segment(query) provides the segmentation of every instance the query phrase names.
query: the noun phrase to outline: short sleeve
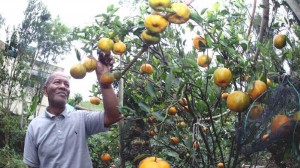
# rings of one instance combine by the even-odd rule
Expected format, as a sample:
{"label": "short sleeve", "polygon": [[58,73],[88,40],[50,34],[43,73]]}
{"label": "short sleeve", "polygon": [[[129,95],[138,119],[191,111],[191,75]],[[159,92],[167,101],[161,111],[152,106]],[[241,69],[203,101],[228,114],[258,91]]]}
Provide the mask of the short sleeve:
{"label": "short sleeve", "polygon": [[104,123],[104,113],[103,111],[99,112],[86,111],[84,114],[85,116],[85,124],[87,135],[89,136],[96,133],[108,131],[108,128],[105,128]]}
{"label": "short sleeve", "polygon": [[36,148],[35,142],[33,137],[33,133],[31,128],[30,125],[29,126],[26,133],[25,142],[24,148],[23,161],[26,165],[33,167],[39,167],[39,163],[37,147]]}

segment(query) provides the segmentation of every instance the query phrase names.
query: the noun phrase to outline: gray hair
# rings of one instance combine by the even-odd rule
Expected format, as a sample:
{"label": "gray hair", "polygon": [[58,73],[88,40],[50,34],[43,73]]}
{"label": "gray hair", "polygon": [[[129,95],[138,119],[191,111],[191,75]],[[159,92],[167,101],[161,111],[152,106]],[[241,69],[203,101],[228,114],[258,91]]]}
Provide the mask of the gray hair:
{"label": "gray hair", "polygon": [[46,79],[45,84],[45,86],[48,86],[52,80],[53,76],[57,75],[58,74],[66,76],[69,80],[71,77],[65,73],[61,71],[54,71],[56,72],[52,72],[51,75],[50,73]]}

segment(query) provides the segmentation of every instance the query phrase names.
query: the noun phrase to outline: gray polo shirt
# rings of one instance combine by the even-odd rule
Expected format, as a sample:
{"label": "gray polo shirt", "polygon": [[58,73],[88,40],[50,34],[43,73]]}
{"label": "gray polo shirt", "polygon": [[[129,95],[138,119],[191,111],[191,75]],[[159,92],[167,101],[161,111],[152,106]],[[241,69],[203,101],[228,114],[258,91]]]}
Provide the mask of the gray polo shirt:
{"label": "gray polo shirt", "polygon": [[108,130],[104,126],[104,112],[94,112],[81,110],[71,111],[65,110],[61,115],[55,116],[46,111],[45,113],[33,119],[28,127],[25,140],[24,155],[23,162],[31,167],[50,168],[92,168],[92,164],[87,144],[87,140],[90,135]]}

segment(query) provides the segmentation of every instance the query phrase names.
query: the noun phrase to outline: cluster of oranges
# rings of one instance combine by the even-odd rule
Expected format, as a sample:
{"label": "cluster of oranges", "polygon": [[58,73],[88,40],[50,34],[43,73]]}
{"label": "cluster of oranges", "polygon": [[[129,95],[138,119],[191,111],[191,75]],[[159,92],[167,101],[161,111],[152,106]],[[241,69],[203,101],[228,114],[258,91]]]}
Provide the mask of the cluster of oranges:
{"label": "cluster of oranges", "polygon": [[[193,47],[198,50],[200,51],[204,51],[206,49],[207,45],[206,39],[203,37],[199,35],[197,35],[192,39],[193,41]],[[202,54],[202,53],[198,55],[197,60],[196,60],[198,65],[203,68],[208,67],[208,66],[211,62],[212,59],[211,56],[204,54]]]}
{"label": "cluster of oranges", "polygon": [[144,25],[146,29],[141,33],[141,37],[144,43],[150,45],[159,43],[161,38],[160,33],[161,33],[166,29],[169,24],[169,23],[178,24],[182,24],[188,21],[190,16],[190,10],[188,6],[186,4],[182,3],[171,3],[171,0],[149,0],[149,5],[154,11],[154,12],[146,17],[144,21]]}

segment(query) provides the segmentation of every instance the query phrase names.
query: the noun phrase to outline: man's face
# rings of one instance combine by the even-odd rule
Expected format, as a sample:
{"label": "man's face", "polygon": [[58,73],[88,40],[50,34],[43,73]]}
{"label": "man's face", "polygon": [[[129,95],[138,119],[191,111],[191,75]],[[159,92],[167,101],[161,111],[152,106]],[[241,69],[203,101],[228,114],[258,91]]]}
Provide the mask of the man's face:
{"label": "man's face", "polygon": [[65,75],[61,73],[54,73],[56,74],[52,74],[46,86],[44,86],[44,94],[48,97],[49,105],[52,106],[57,106],[64,107],[67,102],[70,91],[69,84],[69,78]]}

